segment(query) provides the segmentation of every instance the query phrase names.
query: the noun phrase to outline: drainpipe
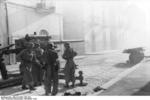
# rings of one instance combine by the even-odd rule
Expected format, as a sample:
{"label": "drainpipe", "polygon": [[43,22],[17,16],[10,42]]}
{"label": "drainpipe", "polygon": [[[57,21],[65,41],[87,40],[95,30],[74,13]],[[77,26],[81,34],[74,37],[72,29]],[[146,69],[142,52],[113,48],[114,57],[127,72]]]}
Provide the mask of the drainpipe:
{"label": "drainpipe", "polygon": [[[64,39],[63,36],[63,17],[61,16],[59,16],[59,32],[60,32],[59,36],[60,34],[59,39],[61,43]],[[60,44],[61,48],[59,49],[61,49],[61,53],[60,54],[62,55],[64,50],[63,46],[64,48],[63,43]]]}
{"label": "drainpipe", "polygon": [[5,1],[4,5],[5,4],[6,17],[6,29],[7,33],[6,31],[8,37],[7,42],[8,46],[10,44],[9,33],[9,25],[8,12],[7,4],[6,0]]}
{"label": "drainpipe", "polygon": [[[9,22],[8,13],[7,2],[8,1],[4,0],[4,4],[6,13],[6,28],[7,40],[7,44],[10,45],[10,40],[9,27]],[[9,61],[8,64],[10,64],[10,58],[11,60],[10,56],[8,57]]]}

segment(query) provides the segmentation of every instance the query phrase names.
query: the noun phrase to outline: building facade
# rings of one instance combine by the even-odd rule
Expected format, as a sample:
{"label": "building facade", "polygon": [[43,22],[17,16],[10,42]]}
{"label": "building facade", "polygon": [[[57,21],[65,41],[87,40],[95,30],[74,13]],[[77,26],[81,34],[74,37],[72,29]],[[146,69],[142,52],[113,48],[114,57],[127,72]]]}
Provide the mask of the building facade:
{"label": "building facade", "polygon": [[[149,28],[150,24],[150,8],[147,1],[137,0],[138,1],[132,0],[12,0],[8,0],[7,6],[8,12],[9,34],[7,33],[6,16],[6,12],[5,6],[2,2],[0,8],[1,13],[0,14],[1,22],[0,20],[1,43],[7,46],[8,42],[8,36],[12,43],[15,38],[19,38],[27,34],[33,34],[33,32],[39,33],[41,29],[45,29],[56,39],[61,40],[59,39],[68,40],[84,40],[84,42],[72,43],[71,44],[75,50],[79,52],[79,54],[90,53],[101,52],[105,50],[117,50],[142,46],[145,47],[149,47],[150,37],[149,32],[150,32]],[[54,12],[44,13],[37,12],[36,8],[40,7],[39,3],[41,2],[45,4],[44,7],[48,9],[52,6],[56,7]]]}

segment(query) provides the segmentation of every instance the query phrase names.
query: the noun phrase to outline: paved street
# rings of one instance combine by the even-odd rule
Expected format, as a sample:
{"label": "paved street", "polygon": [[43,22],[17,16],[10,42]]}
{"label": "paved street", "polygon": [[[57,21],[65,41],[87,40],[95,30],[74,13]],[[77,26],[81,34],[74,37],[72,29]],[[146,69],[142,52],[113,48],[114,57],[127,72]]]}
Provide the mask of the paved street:
{"label": "paved street", "polygon": [[109,87],[106,91],[104,91],[97,95],[103,95],[107,96],[105,95],[114,96],[127,96],[134,95],[139,96],[139,95],[143,96],[145,95],[149,96],[150,94],[150,69],[149,64],[150,66],[150,61],[149,59],[145,59],[145,61],[139,66],[129,74],[113,85]]}
{"label": "paved street", "polygon": [[[75,60],[76,64],[79,65],[78,68],[77,72],[76,70],[76,75],[78,75],[78,71],[81,70],[83,71],[84,75],[84,82],[88,84],[87,86],[81,87],[77,86],[74,88],[66,89],[62,86],[64,86],[64,80],[60,80],[59,88],[59,92],[58,95],[62,95],[65,91],[71,91],[69,92],[78,91],[82,92],[82,94],[86,94],[86,95],[94,93],[93,90],[94,87],[100,86],[106,83],[117,76],[118,75],[128,69],[132,67],[125,64],[125,63],[128,58],[128,54],[118,53],[113,52],[115,53],[98,54],[92,55],[85,55],[81,57],[77,57]],[[29,90],[22,91],[21,88],[21,86],[17,86],[13,87],[7,88],[1,90],[0,93],[0,95],[30,95],[35,96],[39,95],[40,96],[44,95],[44,90],[43,86],[37,87],[36,86],[37,90],[35,91],[30,92]],[[17,70],[18,67],[13,65],[14,66],[7,66],[7,68],[10,72],[8,73],[11,73],[10,69],[14,71]],[[64,65],[64,61],[61,61],[61,67],[65,66]],[[76,84],[80,83],[77,80]]]}

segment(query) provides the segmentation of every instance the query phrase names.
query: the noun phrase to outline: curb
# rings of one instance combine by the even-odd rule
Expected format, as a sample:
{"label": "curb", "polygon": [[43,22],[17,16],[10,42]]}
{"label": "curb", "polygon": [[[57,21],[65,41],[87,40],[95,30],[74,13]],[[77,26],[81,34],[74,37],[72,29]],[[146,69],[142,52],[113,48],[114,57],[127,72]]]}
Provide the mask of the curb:
{"label": "curb", "polygon": [[133,66],[131,67],[133,68],[128,69],[125,71],[121,73],[116,77],[112,79],[108,82],[101,86],[101,88],[105,89],[103,90],[99,90],[101,91],[91,94],[88,95],[94,96],[98,96],[99,95],[106,90],[110,88],[108,87],[110,87],[122,79],[128,75],[132,72],[136,70],[136,69],[140,67],[140,65],[142,65],[144,61],[144,60],[139,63]]}
{"label": "curb", "polygon": [[85,55],[99,55],[112,53],[118,53],[116,52],[120,53],[124,50],[106,50],[108,51],[104,51],[93,53],[85,53]]}

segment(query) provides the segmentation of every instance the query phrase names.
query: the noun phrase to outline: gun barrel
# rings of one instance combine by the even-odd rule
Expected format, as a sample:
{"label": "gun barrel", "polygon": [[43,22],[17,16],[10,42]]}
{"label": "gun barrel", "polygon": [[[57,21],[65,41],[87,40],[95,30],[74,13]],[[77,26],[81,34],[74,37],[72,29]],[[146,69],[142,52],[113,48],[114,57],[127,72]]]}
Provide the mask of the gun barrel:
{"label": "gun barrel", "polygon": [[15,45],[16,44],[13,44],[9,45],[0,49],[1,53],[3,53],[11,47]]}

